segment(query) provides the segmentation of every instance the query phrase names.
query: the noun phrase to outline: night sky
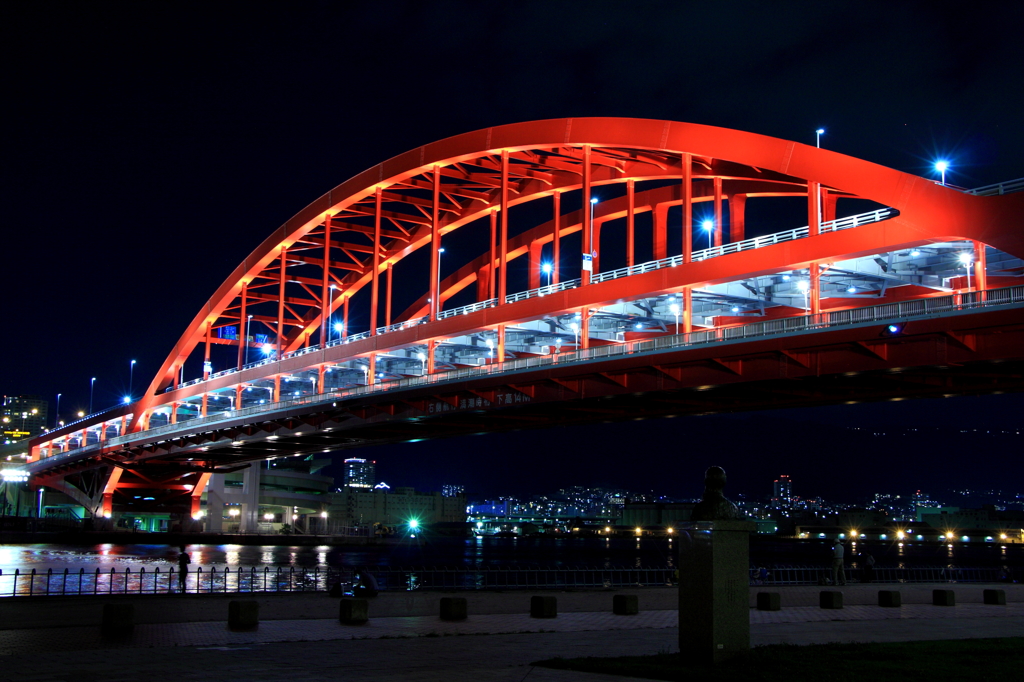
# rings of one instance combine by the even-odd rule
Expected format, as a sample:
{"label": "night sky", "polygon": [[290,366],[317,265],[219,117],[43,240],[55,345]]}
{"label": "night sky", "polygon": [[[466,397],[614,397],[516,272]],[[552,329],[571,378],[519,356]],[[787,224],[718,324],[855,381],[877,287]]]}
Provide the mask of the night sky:
{"label": "night sky", "polygon": [[[740,129],[813,144],[815,127],[826,128],[821,146],[926,177],[938,157],[950,159],[949,183],[971,188],[1024,176],[1024,2],[900,2],[517,2],[5,3],[0,17],[4,106],[2,221],[3,360],[0,382],[2,394],[62,395],[62,415],[88,406],[90,377],[96,376],[95,408],[115,403],[128,389],[130,360],[135,359],[134,393],[145,387],[186,325],[229,272],[275,228],[323,192],[382,160],[431,141],[489,126],[544,118],[614,116],[678,120]],[[744,415],[676,419],[400,445],[367,451],[388,483],[428,488],[454,481],[480,493],[548,490],[574,484],[618,484],[676,495],[698,495],[704,466],[725,464],[737,490],[764,495],[777,473],[793,474],[799,495],[851,496],[883,490],[941,489],[966,483],[1024,489],[1020,438],[921,436],[912,444],[888,435],[861,445],[845,428],[890,424],[928,428],[1018,428],[1024,404],[1020,394]]]}

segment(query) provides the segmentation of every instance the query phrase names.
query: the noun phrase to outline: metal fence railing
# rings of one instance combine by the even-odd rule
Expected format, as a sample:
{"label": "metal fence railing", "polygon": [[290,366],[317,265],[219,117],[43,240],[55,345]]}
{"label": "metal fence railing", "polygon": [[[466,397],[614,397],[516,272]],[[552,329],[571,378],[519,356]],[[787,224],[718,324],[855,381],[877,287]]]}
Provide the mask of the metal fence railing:
{"label": "metal fence railing", "polygon": [[[139,569],[80,571],[0,571],[0,597],[45,596],[85,596],[184,593],[192,594],[326,592],[338,584],[343,592],[349,592],[361,574],[373,574],[381,591],[446,590],[585,589],[667,586],[675,583],[677,576],[674,567],[564,567],[516,566],[473,569],[446,567],[319,567],[309,568],[279,567],[221,568],[201,566],[183,575],[172,567],[166,571]],[[997,568],[952,567],[879,567],[874,568],[873,583],[988,583],[1000,581],[1004,577]],[[762,577],[759,568],[750,568],[750,585],[825,585],[832,574],[827,567],[774,565],[766,567],[767,577]],[[865,582],[863,568],[847,567],[845,571],[848,583]]]}
{"label": "metal fence railing", "polygon": [[[1002,577],[1000,569],[979,567],[929,567],[907,566],[903,567],[875,566],[870,582],[879,583],[943,583],[947,582],[966,583],[998,582]],[[814,566],[776,566],[767,567],[768,577],[764,580],[759,579],[758,569],[751,569],[751,584],[796,585],[809,585],[826,584],[831,578],[832,572],[830,567]],[[846,566],[845,573],[848,582],[857,583],[865,582],[866,577],[864,568]]]}

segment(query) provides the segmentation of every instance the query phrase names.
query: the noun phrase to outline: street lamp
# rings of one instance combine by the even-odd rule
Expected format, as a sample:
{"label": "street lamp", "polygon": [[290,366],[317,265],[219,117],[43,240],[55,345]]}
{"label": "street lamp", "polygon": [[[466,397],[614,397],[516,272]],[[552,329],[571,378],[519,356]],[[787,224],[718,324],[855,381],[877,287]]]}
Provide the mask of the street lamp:
{"label": "street lamp", "polygon": [[[590,202],[590,225],[588,239],[591,250],[591,257],[596,253],[596,249],[593,240],[594,207],[599,200],[595,197],[591,197]],[[597,273],[591,272],[592,275]]]}
{"label": "street lamp", "polygon": [[815,131],[816,133],[816,147],[820,149],[820,138],[822,134],[826,131],[822,128],[820,128]]}
{"label": "street lamp", "polygon": [[421,362],[422,367],[421,368],[422,375],[426,375],[426,363],[427,357],[424,352],[417,353],[417,357]]}
{"label": "street lamp", "polygon": [[810,286],[809,282],[806,280],[801,280],[797,282],[797,288],[803,293],[805,300],[805,309],[809,309],[808,302],[808,293]]}
{"label": "street lamp", "polygon": [[485,343],[489,350],[489,356],[492,360],[494,356],[494,344],[492,339],[486,339]]}
{"label": "street lamp", "polygon": [[668,307],[675,317],[676,336],[679,334],[679,317],[681,312],[680,307],[677,303],[673,303]]}
{"label": "street lamp", "polygon": [[130,374],[129,391],[128,395],[129,399],[127,402],[131,403],[131,398],[133,394],[133,377],[134,367],[137,361],[133,359],[130,363]]}
{"label": "street lamp", "polygon": [[552,267],[551,263],[546,262],[541,264],[541,272],[547,275],[547,286],[550,286],[551,283]]}
{"label": "street lamp", "polygon": [[945,185],[945,175],[946,171],[949,167],[949,163],[945,160],[941,160],[936,162],[934,167],[936,171],[940,172],[941,176],[941,183],[939,184]]}
{"label": "street lamp", "polygon": [[702,228],[707,232],[708,240],[708,249],[710,249],[712,245],[712,232],[714,228],[714,222],[711,220],[704,220],[702,223]]}
{"label": "street lamp", "polygon": [[334,331],[338,333],[338,337],[339,341],[341,340],[344,327],[343,323],[334,323],[333,327]]}
{"label": "street lamp", "polygon": [[94,385],[96,379],[95,377],[91,378],[90,387],[89,415],[93,413],[93,407]]}
{"label": "street lamp", "polygon": [[959,253],[958,259],[964,266],[967,273],[968,287],[967,286],[969,292],[971,289],[971,267],[973,263],[973,255],[967,252]]}
{"label": "street lamp", "polygon": [[56,397],[56,404],[55,425],[56,429],[59,424],[59,411],[60,399],[62,394],[58,393]]}
{"label": "street lamp", "polygon": [[572,322],[569,326],[572,330],[574,334],[574,350],[579,350],[579,336],[580,326],[577,322]]}

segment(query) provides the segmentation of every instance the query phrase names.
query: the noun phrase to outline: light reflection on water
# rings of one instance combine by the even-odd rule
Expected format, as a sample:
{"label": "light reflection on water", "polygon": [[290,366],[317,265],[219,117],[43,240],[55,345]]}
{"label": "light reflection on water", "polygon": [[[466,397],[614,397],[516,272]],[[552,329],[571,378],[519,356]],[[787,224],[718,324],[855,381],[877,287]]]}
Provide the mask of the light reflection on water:
{"label": "light reflection on water", "polygon": [[[670,538],[495,538],[485,537],[420,539],[398,538],[384,545],[362,546],[276,546],[272,545],[202,544],[187,545],[193,565],[224,567],[292,567],[299,568],[382,565],[403,566],[494,567],[516,565],[551,566],[674,567],[677,544]],[[98,544],[91,546],[35,544],[31,545],[0,545],[0,569],[6,575],[16,569],[46,571],[111,569],[166,568],[177,567],[178,547],[161,544]],[[945,566],[1024,565],[1024,545],[967,544],[955,543],[951,549],[946,543],[861,543],[857,546],[872,553],[880,566]],[[751,565],[827,565],[831,559],[831,542],[821,541],[792,541],[756,538],[751,545]]]}

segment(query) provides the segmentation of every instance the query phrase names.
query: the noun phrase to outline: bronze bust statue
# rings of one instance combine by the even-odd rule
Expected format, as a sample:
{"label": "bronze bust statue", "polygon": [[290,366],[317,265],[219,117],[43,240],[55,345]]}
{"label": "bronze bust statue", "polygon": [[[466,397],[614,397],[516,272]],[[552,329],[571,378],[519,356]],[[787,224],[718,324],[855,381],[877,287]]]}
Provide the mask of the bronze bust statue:
{"label": "bronze bust statue", "polygon": [[720,467],[714,466],[707,469],[705,480],[705,489],[701,501],[694,507],[691,518],[692,521],[741,520],[745,520],[746,516],[736,505],[724,497],[723,492],[726,480],[725,470]]}

